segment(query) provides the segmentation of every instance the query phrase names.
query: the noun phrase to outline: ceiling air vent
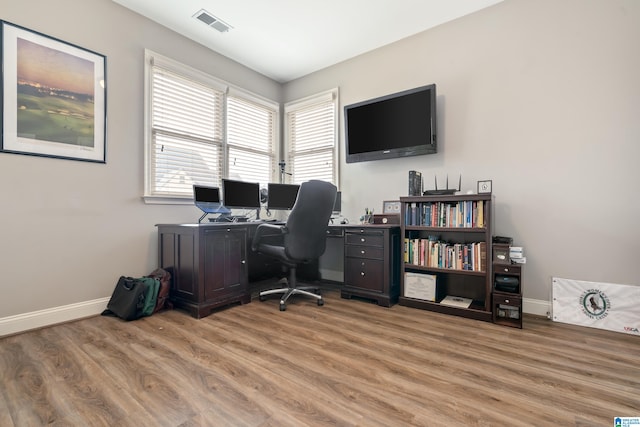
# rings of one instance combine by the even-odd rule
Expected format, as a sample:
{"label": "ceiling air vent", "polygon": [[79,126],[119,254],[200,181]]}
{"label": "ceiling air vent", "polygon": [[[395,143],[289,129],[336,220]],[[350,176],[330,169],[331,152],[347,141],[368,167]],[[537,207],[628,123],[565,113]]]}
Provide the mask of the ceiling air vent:
{"label": "ceiling air vent", "polygon": [[210,13],[203,9],[202,9],[193,16],[197,19],[220,32],[228,32],[232,27]]}

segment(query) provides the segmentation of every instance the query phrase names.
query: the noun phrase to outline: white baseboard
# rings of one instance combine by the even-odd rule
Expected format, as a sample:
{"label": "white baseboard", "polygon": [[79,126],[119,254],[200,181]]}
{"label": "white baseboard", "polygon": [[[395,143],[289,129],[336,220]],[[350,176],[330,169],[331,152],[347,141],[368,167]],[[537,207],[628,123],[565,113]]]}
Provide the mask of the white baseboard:
{"label": "white baseboard", "polygon": [[[100,314],[105,308],[110,298],[106,297],[89,301],[28,313],[2,318],[0,318],[0,337],[7,335],[15,334],[29,330],[92,316]],[[551,306],[549,301],[529,299],[523,298],[523,312],[526,313],[548,317],[551,311]]]}
{"label": "white baseboard", "polygon": [[548,317],[549,318],[551,311],[551,305],[550,301],[529,299],[523,297],[523,313],[531,314]]}
{"label": "white baseboard", "polygon": [[15,334],[29,330],[88,317],[100,314],[105,309],[110,297],[102,298],[33,312],[0,318],[0,337],[7,335]]}

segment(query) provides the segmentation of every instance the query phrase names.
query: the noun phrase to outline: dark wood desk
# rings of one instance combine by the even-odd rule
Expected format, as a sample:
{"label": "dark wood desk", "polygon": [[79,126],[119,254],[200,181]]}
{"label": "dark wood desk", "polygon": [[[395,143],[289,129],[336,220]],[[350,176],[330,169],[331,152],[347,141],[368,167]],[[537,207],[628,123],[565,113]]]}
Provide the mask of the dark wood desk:
{"label": "dark wood desk", "polygon": [[[176,307],[186,309],[194,317],[199,318],[209,315],[214,309],[231,304],[250,302],[252,290],[251,284],[276,275],[280,272],[280,264],[276,261],[251,251],[251,239],[259,222],[239,223],[169,224],[158,224],[158,265],[172,273],[171,299]],[[359,297],[376,301],[379,305],[390,306],[398,301],[400,289],[400,258],[401,254],[400,227],[389,225],[330,225],[328,229],[328,245],[323,259],[338,258],[344,262],[336,268],[344,270],[339,280],[329,279],[341,287],[342,296],[346,298]]]}

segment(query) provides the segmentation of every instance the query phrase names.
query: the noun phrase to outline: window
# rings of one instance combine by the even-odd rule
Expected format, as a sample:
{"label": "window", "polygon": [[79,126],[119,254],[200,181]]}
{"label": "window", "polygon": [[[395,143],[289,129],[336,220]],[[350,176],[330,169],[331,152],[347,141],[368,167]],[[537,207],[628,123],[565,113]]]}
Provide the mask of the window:
{"label": "window", "polygon": [[276,107],[268,108],[249,99],[237,96],[233,90],[227,98],[227,136],[228,158],[228,178],[260,183],[266,188],[267,183],[273,180],[276,172],[276,157],[275,153],[276,141]]}
{"label": "window", "polygon": [[191,200],[193,184],[220,186],[222,177],[227,177],[266,184],[275,175],[278,105],[241,90],[234,88],[212,77],[147,50],[145,64],[146,70],[145,119],[146,125],[145,168],[145,202],[183,203]]}
{"label": "window", "polygon": [[338,181],[337,160],[337,120],[338,90],[336,89],[327,92],[290,103],[285,106],[287,138],[287,171],[292,174],[292,182],[298,184],[311,179],[318,179],[331,182],[337,185]]}

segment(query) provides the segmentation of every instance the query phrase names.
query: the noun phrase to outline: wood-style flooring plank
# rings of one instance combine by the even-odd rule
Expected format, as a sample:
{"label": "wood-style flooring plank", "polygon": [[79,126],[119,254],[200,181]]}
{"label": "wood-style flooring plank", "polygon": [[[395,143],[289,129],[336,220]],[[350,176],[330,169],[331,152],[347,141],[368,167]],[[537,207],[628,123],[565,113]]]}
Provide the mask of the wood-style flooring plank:
{"label": "wood-style flooring plank", "polygon": [[101,316],[0,338],[0,426],[76,425],[91,426],[361,426],[449,426],[454,425],[509,426],[556,425],[590,426],[611,425],[615,416],[640,416],[640,337],[556,323],[543,318],[525,316],[523,330],[396,305],[387,309],[365,301],[341,299],[335,290],[325,292],[325,305],[319,308],[313,300],[297,297],[290,302],[285,312],[278,311],[278,300],[257,301],[220,310],[200,320],[174,309],[132,322]]}

